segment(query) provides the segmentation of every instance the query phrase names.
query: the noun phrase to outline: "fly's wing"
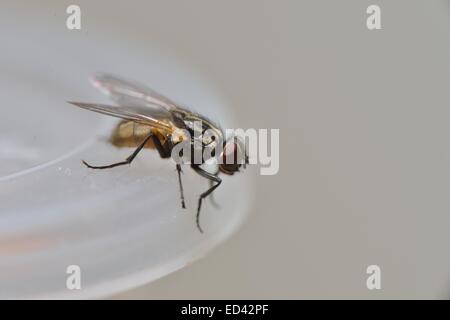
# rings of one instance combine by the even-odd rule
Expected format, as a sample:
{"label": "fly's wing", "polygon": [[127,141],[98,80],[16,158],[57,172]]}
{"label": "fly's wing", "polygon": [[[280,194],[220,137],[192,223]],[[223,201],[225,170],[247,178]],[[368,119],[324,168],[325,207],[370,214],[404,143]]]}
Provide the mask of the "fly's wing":
{"label": "fly's wing", "polygon": [[171,132],[173,131],[173,127],[170,116],[170,113],[166,114],[158,113],[153,109],[147,107],[139,106],[115,106],[100,104],[91,103],[73,102],[68,102],[72,104],[81,108],[96,112],[103,114],[112,116],[127,120],[129,120]]}
{"label": "fly's wing", "polygon": [[169,116],[170,112],[177,109],[177,104],[153,90],[141,84],[132,82],[110,74],[98,73],[91,78],[92,84],[107,96],[121,106],[137,106],[146,107],[150,109],[154,109],[154,113]]}
{"label": "fly's wing", "polygon": [[85,109],[120,118],[133,121],[155,127],[161,129],[172,131],[175,122],[172,111],[178,110],[178,106],[172,101],[151,89],[143,85],[126,80],[110,74],[98,73],[91,78],[92,84],[103,93],[120,106],[113,106],[101,104],[69,102],[77,106]]}
{"label": "fly's wing", "polygon": [[[161,122],[168,120],[173,126],[181,128],[189,128],[194,129],[195,122],[201,121],[204,127],[213,129],[218,136],[223,140],[223,132],[217,125],[200,115],[194,114],[188,110],[178,105],[166,97],[143,85],[126,80],[110,74],[99,73],[90,78],[93,85],[118,104],[123,108],[123,112],[130,109],[129,106],[133,106],[131,113],[138,110],[140,118],[145,117],[148,122],[151,117],[153,123],[157,120]],[[93,111],[105,113],[104,106]],[[160,124],[156,125],[152,125],[161,129]],[[139,121],[129,117],[128,120]],[[173,117],[176,113],[177,117]]]}

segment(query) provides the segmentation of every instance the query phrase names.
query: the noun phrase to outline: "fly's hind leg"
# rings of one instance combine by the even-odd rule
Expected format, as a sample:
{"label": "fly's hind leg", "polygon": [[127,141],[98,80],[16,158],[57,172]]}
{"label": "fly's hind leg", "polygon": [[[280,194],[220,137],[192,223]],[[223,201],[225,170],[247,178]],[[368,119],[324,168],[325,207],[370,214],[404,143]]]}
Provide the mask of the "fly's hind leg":
{"label": "fly's hind leg", "polygon": [[126,160],[108,165],[102,166],[93,166],[82,160],[83,164],[92,169],[107,169],[123,165],[130,164],[138,154],[144,147],[151,137],[153,137],[153,133],[151,133],[137,148],[130,156],[126,158]]}
{"label": "fly's hind leg", "polygon": [[207,197],[209,195],[221,184],[222,180],[216,175],[210,173],[204,170],[197,165],[192,164],[191,166],[193,170],[203,177],[209,180],[213,183],[215,182],[215,184],[213,185],[199,196],[196,220],[197,227],[202,234],[204,232],[200,226],[200,222],[199,220],[200,216],[200,212],[203,199]]}

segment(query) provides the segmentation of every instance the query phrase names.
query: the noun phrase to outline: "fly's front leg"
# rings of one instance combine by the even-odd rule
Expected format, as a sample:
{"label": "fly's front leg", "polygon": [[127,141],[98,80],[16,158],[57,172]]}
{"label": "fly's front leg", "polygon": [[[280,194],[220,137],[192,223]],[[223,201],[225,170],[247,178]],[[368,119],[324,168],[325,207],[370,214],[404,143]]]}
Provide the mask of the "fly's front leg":
{"label": "fly's front leg", "polygon": [[123,165],[130,164],[138,154],[144,147],[149,140],[153,135],[153,133],[151,133],[137,148],[129,157],[127,157],[125,161],[120,162],[109,165],[101,166],[92,166],[83,160],[82,159],[83,164],[92,169],[106,169],[115,167]]}
{"label": "fly's front leg", "polygon": [[[209,198],[211,203],[214,206],[212,207],[218,208],[220,207],[218,203],[217,203],[215,198],[214,193],[212,193]],[[213,180],[209,180],[209,184],[210,188],[214,186],[215,181]],[[214,172],[214,174],[216,177],[219,172],[219,170],[217,170],[215,174]]]}
{"label": "fly's front leg", "polygon": [[192,164],[191,166],[193,170],[203,177],[215,183],[214,185],[200,195],[198,202],[198,206],[196,218],[196,223],[198,228],[201,233],[203,233],[199,220],[201,207],[203,199],[207,197],[209,195],[221,184],[222,180],[216,175],[210,173],[204,170],[198,165]]}
{"label": "fly's front leg", "polygon": [[185,203],[183,188],[181,179],[181,175],[182,169],[181,171],[181,166],[180,164],[176,164],[176,168],[178,173],[179,187],[180,191],[181,203],[183,209],[185,209],[186,208]]}

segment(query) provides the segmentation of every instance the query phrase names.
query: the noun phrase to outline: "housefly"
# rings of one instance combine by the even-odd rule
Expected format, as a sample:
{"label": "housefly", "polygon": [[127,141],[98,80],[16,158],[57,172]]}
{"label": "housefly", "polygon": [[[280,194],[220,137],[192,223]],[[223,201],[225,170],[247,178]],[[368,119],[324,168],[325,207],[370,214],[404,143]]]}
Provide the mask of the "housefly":
{"label": "housefly", "polygon": [[[232,157],[235,161],[219,161],[214,172],[204,169],[205,160],[201,159],[200,163],[190,162],[190,167],[197,173],[210,182],[209,188],[199,196],[196,217],[196,224],[199,231],[203,233],[199,220],[202,202],[207,197],[222,183],[219,173],[232,175],[248,163],[248,159],[243,142],[235,137],[225,140],[224,133],[220,127],[205,117],[180,106],[166,97],[143,85],[126,80],[113,75],[105,74],[97,74],[92,79],[93,85],[115,102],[117,106],[92,103],[68,102],[81,108],[122,119],[112,134],[111,143],[119,147],[135,147],[134,152],[123,161],[101,166],[90,165],[85,161],[81,161],[90,169],[107,169],[131,163],[143,148],[149,148],[157,150],[161,158],[171,158],[172,152],[176,145],[182,141],[188,142],[194,149],[194,144],[199,145],[202,150],[213,142],[221,144],[221,153],[218,158]],[[200,123],[202,132],[210,131],[214,132],[214,139],[207,139],[195,136],[193,123]],[[176,163],[182,208],[186,208],[181,177],[181,163]],[[190,134],[187,136],[174,134],[179,128]]]}

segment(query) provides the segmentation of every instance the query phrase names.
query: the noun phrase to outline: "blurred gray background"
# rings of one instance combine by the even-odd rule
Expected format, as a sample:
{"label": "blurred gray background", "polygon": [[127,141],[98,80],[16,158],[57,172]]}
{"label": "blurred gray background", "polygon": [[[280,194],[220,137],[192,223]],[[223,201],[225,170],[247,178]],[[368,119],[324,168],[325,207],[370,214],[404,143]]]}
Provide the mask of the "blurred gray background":
{"label": "blurred gray background", "polygon": [[[145,286],[118,295],[112,298],[292,298],[449,298],[450,257],[447,250],[450,239],[450,110],[449,106],[450,8],[448,1],[399,0],[283,1],[250,0],[244,1],[79,1],[83,12],[83,27],[91,33],[90,22],[95,21],[95,28],[109,30],[123,44],[142,41],[154,42],[171,50],[213,81],[231,103],[240,122],[235,125],[247,128],[280,128],[280,173],[274,176],[256,176],[256,195],[250,218],[234,237],[206,257],[179,271]],[[366,9],[371,3],[381,6],[382,30],[369,31],[366,27]],[[382,290],[366,289],[366,267],[372,264],[380,265],[382,274]],[[65,7],[73,1],[58,1],[58,6]]]}
{"label": "blurred gray background", "polygon": [[[274,176],[257,176],[257,194],[251,217],[236,236],[205,258],[182,270],[148,285],[118,296],[122,298],[449,298],[450,259],[448,248],[450,241],[450,106],[450,63],[450,7],[448,1],[364,1],[254,1],[135,1],[113,6],[120,14],[122,24],[113,19],[105,19],[105,27],[163,43],[193,62],[198,69],[212,77],[233,103],[243,127],[281,129],[280,172]],[[382,30],[369,31],[366,27],[366,9],[371,3],[381,6]],[[371,264],[380,265],[382,274],[382,289],[370,291],[366,287],[366,267]],[[92,15],[104,15],[101,9],[93,9]]]}

